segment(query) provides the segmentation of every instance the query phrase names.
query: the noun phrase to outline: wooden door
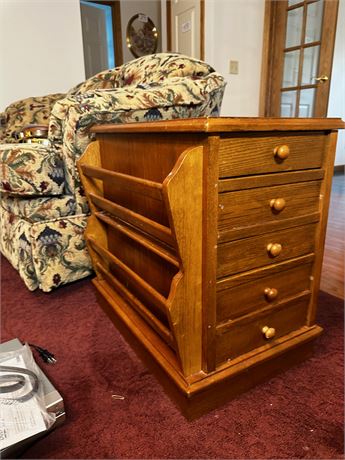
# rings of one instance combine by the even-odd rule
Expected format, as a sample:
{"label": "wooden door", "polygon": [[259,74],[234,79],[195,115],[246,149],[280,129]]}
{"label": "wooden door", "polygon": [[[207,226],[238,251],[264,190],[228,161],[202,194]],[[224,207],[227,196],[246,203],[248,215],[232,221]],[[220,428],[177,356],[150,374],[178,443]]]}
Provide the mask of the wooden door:
{"label": "wooden door", "polygon": [[[86,79],[101,71],[110,67],[114,67],[114,53],[108,57],[108,51],[106,21],[106,15],[105,11],[92,3],[80,2],[83,38],[85,69]],[[111,36],[111,44],[113,40]]]}
{"label": "wooden door", "polygon": [[119,2],[102,1],[94,0],[96,1],[81,0],[80,4],[83,44],[86,79],[89,78],[101,71],[118,66],[122,64],[122,44],[121,35],[120,8]]}
{"label": "wooden door", "polygon": [[325,117],[327,113],[333,55],[338,6],[338,0],[268,0],[266,7],[266,18],[264,51],[268,67],[263,69],[265,81],[262,97],[264,109],[260,112],[266,116],[299,117]]}
{"label": "wooden door", "polygon": [[194,58],[200,59],[204,58],[204,0],[172,0],[167,2],[168,26],[168,48],[172,51],[181,53]]}

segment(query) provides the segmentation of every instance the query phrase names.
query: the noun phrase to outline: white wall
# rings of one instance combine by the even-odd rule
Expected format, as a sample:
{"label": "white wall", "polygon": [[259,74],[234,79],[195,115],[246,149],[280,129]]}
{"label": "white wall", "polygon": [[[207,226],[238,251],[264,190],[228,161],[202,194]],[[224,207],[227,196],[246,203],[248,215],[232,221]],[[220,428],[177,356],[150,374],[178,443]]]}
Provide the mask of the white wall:
{"label": "white wall", "polygon": [[[79,0],[0,0],[0,111],[13,101],[35,95],[43,95],[55,92],[64,92],[85,78]],[[258,116],[264,9],[264,0],[205,0],[205,61],[214,66],[217,71],[224,75],[228,83],[223,102],[222,116]],[[340,0],[329,104],[328,117],[345,117],[345,0]],[[147,14],[160,26],[161,20],[161,5],[163,14],[162,35],[166,34],[165,5],[164,0],[121,0],[121,17],[124,37],[127,23],[131,16],[139,12]],[[336,164],[345,164],[345,131],[339,133]],[[229,75],[229,59],[239,61],[239,75]],[[125,48],[124,61],[135,58]],[[165,47],[166,38],[162,40]]]}
{"label": "white wall", "polygon": [[127,47],[126,40],[126,33],[127,25],[132,16],[141,13],[149,16],[157,28],[159,33],[159,37],[157,52],[161,51],[161,0],[121,0],[120,6],[121,10],[121,26],[122,30],[123,52],[123,61],[127,62],[136,58],[134,56]]}
{"label": "white wall", "polygon": [[[338,18],[333,62],[330,93],[329,97],[328,117],[341,117],[345,122],[345,0],[340,0],[339,3]],[[340,130],[339,133],[335,164],[338,165],[345,165],[345,130]]]}
{"label": "white wall", "polygon": [[50,93],[66,91],[76,84],[85,79],[80,13],[79,0],[0,0],[0,110],[4,110],[8,104],[24,97],[45,95]]}
{"label": "white wall", "polygon": [[[258,116],[260,87],[261,66],[264,14],[265,4],[264,0],[206,0],[205,5],[205,61],[210,64],[225,77],[228,83],[223,102],[221,116]],[[229,60],[239,60],[239,75],[229,74]]]}

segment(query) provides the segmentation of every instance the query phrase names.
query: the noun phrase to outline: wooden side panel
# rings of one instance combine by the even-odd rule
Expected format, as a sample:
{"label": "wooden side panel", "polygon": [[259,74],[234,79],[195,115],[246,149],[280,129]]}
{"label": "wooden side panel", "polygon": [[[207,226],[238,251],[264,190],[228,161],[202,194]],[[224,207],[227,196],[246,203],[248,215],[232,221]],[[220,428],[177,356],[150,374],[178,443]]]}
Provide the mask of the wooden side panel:
{"label": "wooden side panel", "polygon": [[316,253],[315,265],[314,265],[312,286],[313,288],[311,301],[308,318],[308,325],[311,325],[315,323],[316,310],[317,306],[317,299],[319,290],[325,241],[326,234],[328,214],[330,198],[334,162],[338,132],[331,132],[327,137],[323,168],[324,167],[325,174],[320,193],[320,206],[321,218],[316,233],[316,246],[318,250]]}
{"label": "wooden side panel", "polygon": [[216,316],[216,282],[217,260],[217,226],[215,220],[217,214],[218,204],[218,179],[219,175],[218,160],[219,156],[218,153],[220,140],[218,136],[210,136],[204,152],[204,183],[203,206],[203,233],[202,237],[203,251],[203,279],[202,283],[203,327],[203,370],[209,372],[215,370],[215,338]]}
{"label": "wooden side panel", "polygon": [[168,301],[168,306],[172,327],[176,340],[184,374],[186,376],[199,372],[202,368],[202,223],[203,215],[202,211],[203,197],[203,146],[188,149],[181,157],[163,184],[163,191],[166,201],[166,206],[169,211],[171,226],[176,238],[177,246],[181,261],[181,271],[175,278]]}
{"label": "wooden side panel", "polygon": [[[106,229],[101,225],[94,215],[96,208],[90,199],[90,194],[103,195],[103,181],[101,180],[90,177],[84,174],[83,169],[83,165],[87,166],[90,164],[96,167],[101,167],[101,161],[99,140],[90,143],[83,154],[78,161],[77,165],[80,177],[83,184],[92,214],[88,220],[85,235],[88,235],[96,239],[104,248],[108,249],[108,242]],[[92,261],[92,265],[98,276],[101,280],[103,278],[102,273],[97,269],[97,265],[101,262],[101,257],[93,248],[89,243],[87,237],[86,240],[87,246]],[[109,269],[109,265],[107,261],[103,261],[104,265]]]}
{"label": "wooden side panel", "polygon": [[103,196],[103,181],[84,174],[84,170],[83,165],[87,168],[89,164],[90,165],[100,168],[102,166],[100,148],[100,143],[98,140],[90,143],[83,154],[77,162],[78,171],[85,190],[86,195],[88,199],[89,205],[92,212],[96,210],[96,208],[93,204],[89,197],[90,193],[93,193],[97,195]]}

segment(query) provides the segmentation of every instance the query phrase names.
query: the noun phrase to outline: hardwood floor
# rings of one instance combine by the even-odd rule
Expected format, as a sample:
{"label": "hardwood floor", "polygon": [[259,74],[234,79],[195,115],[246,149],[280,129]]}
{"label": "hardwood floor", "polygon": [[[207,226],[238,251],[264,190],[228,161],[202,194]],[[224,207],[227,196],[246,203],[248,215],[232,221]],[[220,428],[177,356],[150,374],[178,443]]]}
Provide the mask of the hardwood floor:
{"label": "hardwood floor", "polygon": [[344,172],[336,172],[333,178],[331,200],[329,212],[329,217],[327,229],[324,258],[322,272],[320,289],[337,297],[344,299],[344,277],[345,231],[345,177]]}

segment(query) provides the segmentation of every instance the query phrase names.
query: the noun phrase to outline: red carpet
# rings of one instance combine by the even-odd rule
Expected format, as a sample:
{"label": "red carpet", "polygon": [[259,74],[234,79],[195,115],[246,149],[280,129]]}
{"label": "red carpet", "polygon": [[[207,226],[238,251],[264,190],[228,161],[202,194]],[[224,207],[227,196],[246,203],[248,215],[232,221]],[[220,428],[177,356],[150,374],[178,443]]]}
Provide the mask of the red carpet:
{"label": "red carpet", "polygon": [[[62,288],[50,294],[28,292],[16,273],[4,259],[2,265],[2,342],[16,337],[45,347],[56,355],[58,362],[55,366],[41,365],[44,370],[64,397],[67,414],[66,423],[28,449],[22,457],[36,459],[47,458],[60,459],[89,458],[95,459],[124,458],[156,459],[171,458],[185,459],[214,458],[250,459],[311,458],[330,459],[343,458],[343,301],[321,292],[319,302],[319,324],[325,328],[325,332],[317,343],[316,352],[313,358],[247,393],[223,407],[193,422],[187,422],[164,393],[154,377],[150,375],[121,337],[97,304],[92,286],[88,279]],[[124,401],[115,401],[110,398],[113,393],[126,396]]]}

